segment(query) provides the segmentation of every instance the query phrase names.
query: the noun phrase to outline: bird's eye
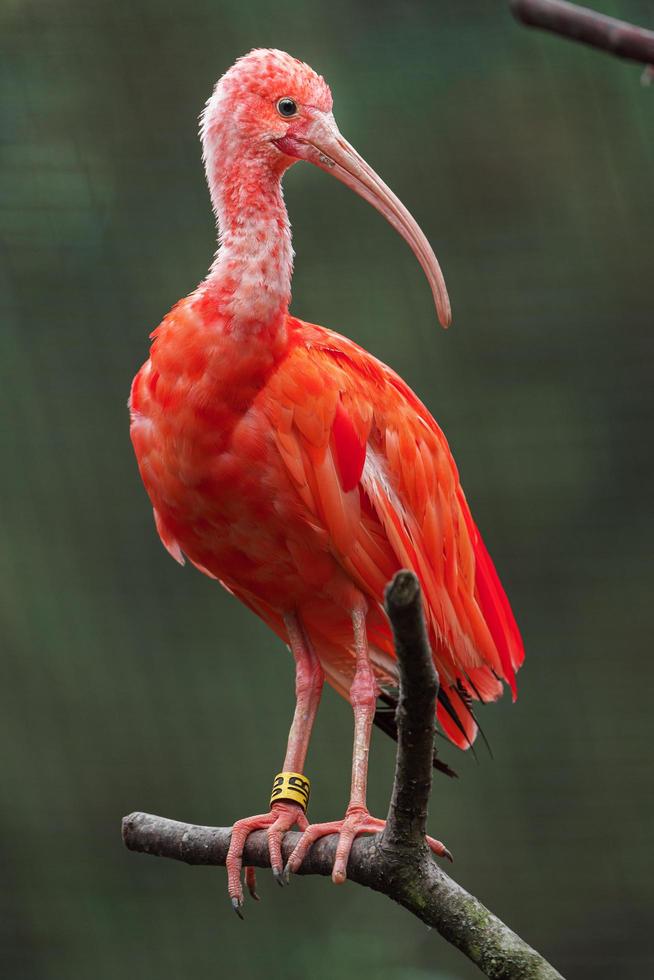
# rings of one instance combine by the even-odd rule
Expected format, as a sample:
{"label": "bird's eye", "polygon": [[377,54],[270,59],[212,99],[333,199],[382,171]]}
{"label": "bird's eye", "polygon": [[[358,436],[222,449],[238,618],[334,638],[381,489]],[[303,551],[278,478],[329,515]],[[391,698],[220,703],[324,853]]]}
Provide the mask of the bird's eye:
{"label": "bird's eye", "polygon": [[292,99],[288,97],[284,97],[279,100],[277,104],[277,109],[280,115],[287,118],[295,115],[298,111],[296,102]]}

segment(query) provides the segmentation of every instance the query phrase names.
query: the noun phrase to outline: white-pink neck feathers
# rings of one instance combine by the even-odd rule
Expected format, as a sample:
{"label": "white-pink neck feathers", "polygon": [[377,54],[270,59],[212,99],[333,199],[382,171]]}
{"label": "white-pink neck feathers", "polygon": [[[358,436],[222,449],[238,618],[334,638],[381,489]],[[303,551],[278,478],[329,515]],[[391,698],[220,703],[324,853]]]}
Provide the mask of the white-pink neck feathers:
{"label": "white-pink neck feathers", "polygon": [[325,82],[307,66],[278,50],[255,50],[237,62],[218,82],[201,118],[201,135],[206,173],[218,229],[218,250],[207,280],[208,285],[221,291],[223,312],[235,328],[253,329],[284,317],[290,301],[293,254],[290,226],[281,188],[282,174],[294,161],[274,144],[274,138],[285,135],[287,126],[275,110],[276,101],[291,92],[306,92],[308,82],[319,89],[323,100],[331,97]]}

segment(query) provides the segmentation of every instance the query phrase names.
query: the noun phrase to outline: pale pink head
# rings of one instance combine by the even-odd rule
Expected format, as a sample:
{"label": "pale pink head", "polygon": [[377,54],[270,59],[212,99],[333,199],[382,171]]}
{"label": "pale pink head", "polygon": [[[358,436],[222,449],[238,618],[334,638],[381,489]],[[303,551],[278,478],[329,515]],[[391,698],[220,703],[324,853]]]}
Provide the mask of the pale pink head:
{"label": "pale pink head", "polygon": [[332,95],[326,82],[307,65],[278,50],[256,49],[238,60],[218,82],[202,116],[201,132],[207,176],[217,210],[221,187],[237,171],[246,182],[255,171],[259,180],[262,167],[277,177],[298,160],[305,160],[330,173],[374,206],[405,239],[418,259],[430,283],[441,325],[448,326],[451,320],[450,303],[439,264],[426,238],[409,212],[381,179],[340,134],[332,113]]}

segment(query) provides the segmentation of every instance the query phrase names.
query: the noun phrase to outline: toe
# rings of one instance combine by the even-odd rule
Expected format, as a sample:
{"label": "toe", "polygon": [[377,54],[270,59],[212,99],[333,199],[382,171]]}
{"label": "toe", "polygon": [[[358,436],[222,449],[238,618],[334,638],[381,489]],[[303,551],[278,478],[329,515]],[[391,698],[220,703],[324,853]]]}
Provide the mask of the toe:
{"label": "toe", "polygon": [[283,861],[281,851],[281,833],[274,824],[267,832],[268,843],[271,869],[274,877],[278,884],[283,885],[282,877]]}
{"label": "toe", "polygon": [[336,862],[332,871],[332,882],[337,885],[343,884],[347,879],[346,869],[347,863],[347,857],[344,862],[342,860],[337,867]]}
{"label": "toe", "polygon": [[239,910],[243,904],[243,893],[241,882],[242,857],[247,838],[253,831],[264,828],[270,819],[269,815],[261,814],[256,816],[237,821],[232,828],[230,844],[226,860],[226,866],[228,882],[228,892],[235,910],[240,914]]}
{"label": "toe", "polygon": [[249,866],[245,868],[245,883],[252,898],[256,901],[260,900],[256,890],[256,872],[254,867]]}
{"label": "toe", "polygon": [[303,834],[288,860],[285,873],[288,877],[299,869],[308,851],[315,842],[322,837],[339,831],[341,826],[341,821],[336,821],[328,823],[309,825]]}
{"label": "toe", "polygon": [[279,885],[283,886],[287,880],[284,875],[284,866],[281,848],[284,834],[295,825],[299,826],[300,830],[304,831],[308,826],[307,818],[301,808],[295,804],[281,803],[275,805],[274,811],[278,815],[268,830],[267,835],[271,867],[273,876]]}
{"label": "toe", "polygon": [[340,833],[332,873],[332,880],[334,884],[340,884],[344,883],[347,877],[347,866],[353,842],[357,833],[361,832],[355,823],[350,824],[346,820]]}
{"label": "toe", "polygon": [[426,841],[429,847],[433,853],[440,857],[444,857],[453,863],[453,856],[447,847],[441,842],[431,837],[427,836]]}

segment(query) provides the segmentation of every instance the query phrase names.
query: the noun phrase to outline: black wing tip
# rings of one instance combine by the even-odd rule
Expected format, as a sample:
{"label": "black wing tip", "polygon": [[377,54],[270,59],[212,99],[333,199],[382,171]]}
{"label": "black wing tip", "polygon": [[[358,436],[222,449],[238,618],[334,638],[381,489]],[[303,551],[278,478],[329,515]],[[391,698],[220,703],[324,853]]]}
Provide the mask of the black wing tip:
{"label": "black wing tip", "polygon": [[[395,714],[397,706],[397,695],[388,691],[382,691],[378,697],[382,704],[378,706],[373,719],[376,726],[395,741],[397,741],[398,735]],[[434,747],[433,760],[432,764],[434,769],[451,778],[458,778],[458,773],[439,758],[436,747]]]}

